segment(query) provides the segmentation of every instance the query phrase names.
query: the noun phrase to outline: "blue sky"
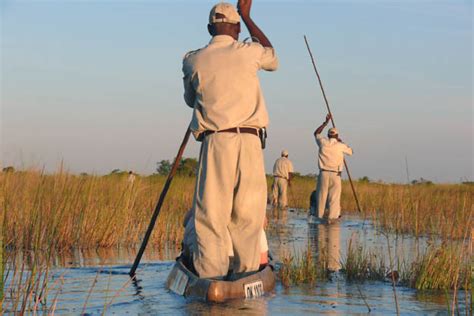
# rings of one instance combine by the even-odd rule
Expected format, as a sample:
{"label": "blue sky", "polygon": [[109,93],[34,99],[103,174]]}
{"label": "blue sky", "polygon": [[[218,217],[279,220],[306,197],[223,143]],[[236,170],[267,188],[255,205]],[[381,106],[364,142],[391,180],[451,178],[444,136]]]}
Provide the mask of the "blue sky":
{"label": "blue sky", "polygon": [[[439,182],[473,181],[472,23],[473,11],[472,1],[254,1],[253,18],[268,36],[277,50],[281,66],[278,72],[260,74],[271,120],[265,166],[269,172],[281,149],[287,148],[297,170],[304,174],[316,172],[317,149],[312,136],[314,130],[324,119],[325,107],[303,40],[303,33],[308,36],[342,139],[354,148],[355,154],[348,161],[353,176],[399,182],[406,181],[405,160],[407,156],[411,179],[422,177]],[[182,100],[181,59],[186,52],[203,46],[210,40],[205,27],[212,1],[3,1],[1,5],[1,96],[2,164],[23,167],[35,166],[55,170],[61,161],[73,172],[107,173],[116,168],[147,174],[153,172],[157,161],[174,157],[192,113]],[[200,144],[192,140],[185,154],[196,158]],[[249,36],[245,29],[240,39]]]}

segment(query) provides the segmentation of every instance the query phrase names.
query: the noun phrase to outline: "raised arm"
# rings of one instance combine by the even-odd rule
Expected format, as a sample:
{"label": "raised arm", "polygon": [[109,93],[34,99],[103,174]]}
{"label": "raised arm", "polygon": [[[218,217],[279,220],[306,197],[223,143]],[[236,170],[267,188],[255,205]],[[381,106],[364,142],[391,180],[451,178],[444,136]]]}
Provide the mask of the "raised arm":
{"label": "raised arm", "polygon": [[331,117],[331,115],[329,114],[327,114],[326,119],[315,131],[314,134],[315,136],[319,134],[321,134],[321,133],[324,129],[328,123]]}
{"label": "raised arm", "polygon": [[273,47],[269,40],[266,36],[255,23],[250,16],[250,11],[252,3],[252,0],[238,0],[237,8],[239,13],[247,28],[251,36],[253,41],[257,41],[264,47],[268,47],[272,48]]}

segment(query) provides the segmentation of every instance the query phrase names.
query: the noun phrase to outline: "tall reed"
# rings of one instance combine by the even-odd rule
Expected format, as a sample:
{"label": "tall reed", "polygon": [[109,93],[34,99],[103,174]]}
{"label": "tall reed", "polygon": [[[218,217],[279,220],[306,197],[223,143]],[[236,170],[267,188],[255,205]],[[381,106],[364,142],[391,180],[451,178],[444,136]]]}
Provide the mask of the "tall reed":
{"label": "tall reed", "polygon": [[439,244],[431,244],[426,250],[412,258],[396,257],[397,264],[392,266],[384,260],[384,255],[378,251],[370,250],[358,243],[354,244],[350,239],[345,257],[342,261],[342,271],[348,280],[355,280],[362,281],[370,279],[392,281],[392,276],[397,282],[419,290],[448,290],[465,289],[470,290],[472,287],[471,280],[471,267],[472,253],[462,251],[463,246],[466,251],[469,245],[458,242],[446,242]]}
{"label": "tall reed", "polygon": [[[398,233],[407,233],[417,236],[433,234],[446,238],[462,238],[466,227],[473,227],[473,221],[468,216],[474,209],[474,186],[467,184],[426,184],[412,185],[373,183],[355,181],[354,184],[364,215],[372,218],[375,222],[386,230]],[[289,207],[309,209],[311,192],[316,189],[316,179],[309,177],[296,177],[293,181],[288,193]],[[356,213],[357,207],[348,181],[343,181],[342,185],[341,206],[345,213]],[[269,195],[271,195],[271,185],[272,181],[269,177]]]}
{"label": "tall reed", "polygon": [[[61,249],[128,246],[133,247],[141,241],[155,206],[156,201],[165,181],[161,176],[138,177],[133,184],[129,183],[126,176],[79,176],[60,171],[51,175],[32,170],[24,172],[5,173],[0,175],[0,189],[1,213],[4,218],[2,233],[4,247],[11,249],[44,249],[48,248]],[[468,216],[473,209],[474,186],[464,185],[400,185],[356,182],[355,184],[364,213],[385,229],[399,233],[409,233],[415,236],[433,234],[446,238],[462,238],[465,229],[472,229],[472,219]],[[160,246],[166,243],[179,244],[183,235],[182,219],[185,213],[191,206],[195,183],[195,179],[190,177],[176,177],[166,199],[155,229],[150,241],[151,245]],[[307,177],[296,177],[289,191],[289,205],[293,207],[308,208],[311,191],[315,189],[315,180]],[[348,184],[343,182],[342,204],[343,210],[355,210],[355,205]],[[272,180],[268,179],[269,188]]]}
{"label": "tall reed", "polygon": [[[446,238],[462,239],[466,229],[472,227],[472,218],[470,214],[474,208],[474,186],[461,184],[409,185],[367,183],[356,183],[356,188],[364,212],[371,217],[386,230],[398,233],[409,233],[415,236],[428,235],[432,234]],[[343,187],[342,198],[342,208],[346,210],[354,210],[356,206],[349,188],[346,183]]]}
{"label": "tall reed", "polygon": [[472,254],[469,256],[461,256],[462,251],[461,248],[466,246],[456,243],[443,243],[437,246],[433,245],[421,256],[413,262],[410,273],[409,285],[414,288],[421,290],[430,289],[448,289],[465,288],[469,289],[473,286],[470,281],[471,277],[471,266]]}
{"label": "tall reed", "polygon": [[326,250],[322,249],[319,254],[315,256],[308,245],[308,249],[301,254],[286,254],[282,257],[281,264],[278,271],[278,275],[284,287],[288,287],[292,285],[296,285],[306,283],[313,284],[318,280],[326,280],[328,277],[328,266],[329,258]]}
{"label": "tall reed", "polygon": [[25,252],[19,256],[15,255],[10,258],[5,272],[4,281],[5,291],[1,301],[2,310],[6,313],[18,314],[22,315],[32,312],[34,313],[39,312],[46,314],[54,313],[55,305],[55,300],[52,301],[48,300],[48,294],[53,288],[57,291],[62,284],[58,284],[59,278],[55,283],[50,274],[49,266],[46,262],[44,256],[39,256],[33,253],[29,253]]}
{"label": "tall reed", "polygon": [[[0,302],[2,302],[2,307],[3,305],[4,291],[4,269],[6,261],[4,257],[4,242],[3,242],[5,230],[4,223],[5,223],[4,218],[5,218],[4,203],[4,198],[3,194],[0,193]],[[0,174],[0,183],[4,182],[3,181],[4,174]]]}
{"label": "tall reed", "polygon": [[[2,207],[5,220],[3,236],[4,246],[10,249],[24,249],[45,250],[51,248],[59,250],[78,248],[92,248],[122,246],[134,246],[141,241],[156,203],[157,197],[162,188],[165,178],[158,176],[139,178],[132,184],[128,182],[126,177],[114,176],[78,176],[62,172],[52,175],[46,175],[36,171],[5,174],[0,184],[1,197],[4,201]],[[182,218],[191,205],[194,185],[194,178],[176,178],[170,190],[150,241],[151,245],[160,246],[167,242],[179,244],[183,232]]]}
{"label": "tall reed", "polygon": [[341,261],[341,269],[344,273],[347,279],[351,281],[372,280],[383,280],[387,272],[387,269],[384,256],[378,255],[374,252],[366,249],[361,244],[354,244],[352,239],[350,238],[346,254],[346,258]]}

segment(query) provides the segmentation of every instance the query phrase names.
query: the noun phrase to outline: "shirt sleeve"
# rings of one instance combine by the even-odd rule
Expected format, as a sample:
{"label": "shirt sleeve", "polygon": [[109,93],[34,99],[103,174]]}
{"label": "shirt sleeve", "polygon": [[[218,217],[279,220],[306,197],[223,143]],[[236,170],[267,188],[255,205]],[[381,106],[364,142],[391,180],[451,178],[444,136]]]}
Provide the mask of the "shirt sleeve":
{"label": "shirt sleeve", "polygon": [[321,146],[325,139],[323,135],[322,137],[322,134],[316,134],[315,139],[318,146]]}
{"label": "shirt sleeve", "polygon": [[186,57],[183,61],[183,68],[182,70],[184,75],[183,79],[184,91],[184,99],[186,103],[188,106],[193,108],[196,96],[196,93],[192,83],[192,78],[193,76],[191,70],[190,72],[190,67],[187,62]]}
{"label": "shirt sleeve", "polygon": [[262,48],[262,52],[259,61],[259,68],[268,71],[274,71],[278,68],[279,64],[274,48],[261,46]]}
{"label": "shirt sleeve", "polygon": [[353,152],[352,148],[346,145],[347,144],[342,144],[343,146],[343,153],[349,155],[350,157],[353,153]]}
{"label": "shirt sleeve", "polygon": [[288,172],[290,173],[293,173],[294,172],[294,168],[292,163],[290,160],[289,163],[288,170],[289,168]]}

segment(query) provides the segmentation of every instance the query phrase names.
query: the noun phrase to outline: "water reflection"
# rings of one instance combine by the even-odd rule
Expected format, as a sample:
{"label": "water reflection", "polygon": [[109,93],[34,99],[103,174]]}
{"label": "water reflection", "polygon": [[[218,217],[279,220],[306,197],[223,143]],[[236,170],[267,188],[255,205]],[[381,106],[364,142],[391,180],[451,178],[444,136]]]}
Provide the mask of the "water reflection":
{"label": "water reflection", "polygon": [[[102,251],[76,251],[59,258],[54,262],[59,266],[50,270],[53,279],[48,295],[48,302],[52,302],[58,293],[59,302],[55,314],[80,314],[87,300],[86,313],[99,315],[105,312],[105,305],[107,314],[169,314],[176,315],[267,314],[292,315],[321,313],[332,314],[359,314],[367,312],[360,293],[364,295],[375,314],[395,314],[392,289],[389,283],[370,281],[358,284],[344,281],[341,273],[335,273],[330,281],[318,282],[313,285],[306,285],[284,288],[278,282],[275,292],[268,296],[256,299],[231,301],[224,304],[210,304],[200,301],[188,300],[165,290],[165,281],[173,265],[178,249],[155,251],[150,247],[145,253],[146,257],[137,272],[137,281],[130,283],[128,272],[136,253],[133,249],[117,249]],[[345,258],[349,239],[356,239],[366,247],[373,249],[382,249],[380,253],[386,253],[386,238],[378,235],[372,224],[364,224],[362,219],[347,217],[340,223],[329,225],[308,225],[305,212],[283,210],[275,212],[269,208],[268,212],[269,224],[267,228],[269,247],[276,261],[280,261],[284,253],[295,255],[310,249],[316,256],[326,252],[329,260],[328,264],[330,269],[336,271],[341,268],[341,261]],[[414,314],[443,313],[446,307],[444,292],[439,295],[430,294],[422,295],[413,290],[400,287],[397,292],[402,314]],[[423,249],[423,241],[407,238],[396,238],[392,244],[393,253],[407,258],[419,247]],[[5,310],[9,311],[12,305],[7,301]],[[460,297],[459,304],[464,304],[466,298]],[[6,285],[8,290],[11,278],[11,273]]]}
{"label": "water reflection", "polygon": [[[48,265],[54,267],[68,268],[69,267],[80,268],[94,266],[107,266],[119,264],[125,264],[133,262],[136,256],[138,250],[135,248],[100,248],[96,249],[78,249],[63,251],[55,253],[26,251],[6,251],[4,255],[6,259],[6,269],[10,269],[12,265],[20,266],[24,264],[28,267],[34,262]],[[150,262],[173,260],[179,253],[179,248],[174,245],[161,248],[148,247],[141,262],[143,263]]]}
{"label": "water reflection", "polygon": [[284,225],[287,223],[288,217],[288,212],[292,212],[294,210],[290,209],[281,209],[277,207],[272,206],[270,209],[270,217],[271,219],[279,224]]}
{"label": "water reflection", "polygon": [[143,292],[143,288],[141,285],[141,280],[139,279],[135,276],[132,280],[132,285],[135,292],[133,295],[137,297],[138,297],[139,300],[144,300],[145,298],[145,296],[141,293]]}
{"label": "water reflection", "polygon": [[308,240],[311,244],[311,249],[314,249],[316,255],[327,254],[328,260],[328,270],[335,272],[341,270],[341,245],[340,241],[341,235],[341,224],[338,222],[331,224],[319,224],[311,225],[308,231]]}
{"label": "water reflection", "polygon": [[261,298],[248,300],[233,300],[223,303],[218,304],[212,303],[208,303],[201,301],[192,301],[187,303],[185,308],[186,314],[191,315],[201,314],[210,315],[232,315],[236,314],[255,315],[265,315],[269,314],[268,307],[268,299],[264,297]]}

